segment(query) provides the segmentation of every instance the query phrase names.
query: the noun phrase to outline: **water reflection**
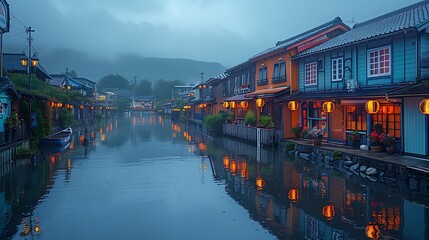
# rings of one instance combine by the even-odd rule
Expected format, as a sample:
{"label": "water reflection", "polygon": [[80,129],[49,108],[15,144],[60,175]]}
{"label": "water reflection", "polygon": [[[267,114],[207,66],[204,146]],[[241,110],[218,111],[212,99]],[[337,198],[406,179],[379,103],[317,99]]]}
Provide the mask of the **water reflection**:
{"label": "water reflection", "polygon": [[[46,214],[52,209],[66,209],[71,212],[82,210],[86,218],[99,221],[81,225],[82,217],[71,214],[64,221],[73,221],[82,233],[75,238],[90,237],[93,229],[104,223],[109,230],[118,227],[116,238],[132,238],[170,239],[176,237],[163,232],[179,232],[190,239],[199,233],[200,238],[227,239],[240,229],[240,236],[246,238],[271,239],[273,235],[280,239],[428,239],[429,197],[388,183],[375,182],[352,175],[343,174],[333,169],[265,148],[259,150],[251,144],[220,137],[215,138],[204,135],[196,126],[173,123],[168,119],[154,115],[142,115],[91,124],[76,129],[74,137],[68,148],[44,149],[41,160],[36,165],[22,163],[8,168],[2,167],[0,174],[0,239],[42,238],[44,233],[50,236],[61,236],[53,227],[61,216]],[[116,219],[104,220],[114,213],[121,216]],[[218,235],[203,235],[210,230]],[[246,223],[250,220],[256,222],[258,226]],[[166,227],[161,226],[163,221],[171,224]],[[68,235],[63,238],[73,239],[73,235]],[[141,218],[149,214],[151,219]],[[103,217],[96,217],[101,211]],[[262,227],[270,232],[262,232]],[[242,208],[246,212],[240,215]],[[220,211],[209,211],[213,208]],[[153,235],[145,235],[149,231]]]}

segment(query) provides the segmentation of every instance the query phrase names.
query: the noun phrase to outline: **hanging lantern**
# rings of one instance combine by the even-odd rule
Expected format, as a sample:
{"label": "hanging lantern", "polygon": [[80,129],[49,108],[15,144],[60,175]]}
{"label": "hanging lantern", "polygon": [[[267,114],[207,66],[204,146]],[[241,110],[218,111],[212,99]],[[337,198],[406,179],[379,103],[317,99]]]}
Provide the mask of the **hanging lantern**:
{"label": "hanging lantern", "polygon": [[394,107],[392,106],[382,106],[381,109],[383,114],[393,114],[394,110]]}
{"label": "hanging lantern", "polygon": [[229,156],[224,156],[223,160],[224,168],[227,169],[229,168],[230,163]]}
{"label": "hanging lantern", "polygon": [[69,104],[65,104],[64,107],[68,109],[69,108]]}
{"label": "hanging lantern", "polygon": [[332,220],[334,217],[335,213],[334,206],[332,205],[328,205],[323,207],[322,211],[323,217],[324,215],[327,220]]}
{"label": "hanging lantern", "polygon": [[55,107],[55,103],[52,101],[50,101],[47,103],[49,107]]}
{"label": "hanging lantern", "polygon": [[365,233],[368,238],[373,239],[379,239],[380,235],[380,230],[378,226],[374,224],[370,223],[366,226],[365,231]]}
{"label": "hanging lantern", "polygon": [[290,101],[288,104],[288,106],[289,110],[294,111],[298,109],[298,102],[296,101]]}
{"label": "hanging lantern", "polygon": [[79,108],[82,109],[85,107],[82,105],[80,105]]}
{"label": "hanging lantern", "polygon": [[265,185],[265,181],[261,178],[263,177],[258,176],[256,179],[256,182],[257,190],[262,190]]}
{"label": "hanging lantern", "polygon": [[57,102],[56,105],[57,108],[60,108],[64,105],[60,102]]}
{"label": "hanging lantern", "polygon": [[370,100],[366,102],[365,107],[367,113],[371,114],[375,114],[379,111],[380,107],[380,105],[378,101],[374,100]]}
{"label": "hanging lantern", "polygon": [[98,108],[101,110],[104,108],[101,106]]}
{"label": "hanging lantern", "polygon": [[200,143],[199,142],[198,147],[200,151],[204,151],[208,149],[207,148],[205,144],[204,143]]}
{"label": "hanging lantern", "polygon": [[298,189],[294,188],[291,188],[288,193],[288,197],[291,202],[297,202],[299,198],[299,194]]}
{"label": "hanging lantern", "polygon": [[421,101],[419,105],[419,107],[420,111],[424,114],[429,114],[429,99],[425,99]]}
{"label": "hanging lantern", "polygon": [[233,109],[236,108],[236,103],[235,102],[231,102],[229,103],[230,107],[231,108]]}
{"label": "hanging lantern", "polygon": [[327,101],[323,103],[322,108],[324,112],[329,113],[333,112],[333,111],[335,108],[335,103],[331,101]]}
{"label": "hanging lantern", "polygon": [[248,102],[246,101],[241,101],[240,104],[241,108],[246,109],[248,108]]}
{"label": "hanging lantern", "polygon": [[223,106],[224,108],[228,108],[230,104],[228,103],[230,102],[223,102]]}
{"label": "hanging lantern", "polygon": [[257,107],[261,107],[262,108],[263,107],[265,103],[264,99],[263,99],[259,98],[261,99],[256,99],[256,105]]}

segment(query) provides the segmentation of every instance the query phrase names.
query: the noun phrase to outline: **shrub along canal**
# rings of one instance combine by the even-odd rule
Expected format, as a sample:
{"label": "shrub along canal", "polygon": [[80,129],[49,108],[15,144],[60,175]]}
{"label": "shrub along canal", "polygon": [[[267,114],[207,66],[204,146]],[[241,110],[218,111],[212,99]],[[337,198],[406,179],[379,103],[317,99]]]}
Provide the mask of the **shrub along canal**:
{"label": "shrub along canal", "polygon": [[10,168],[2,168],[0,176],[0,239],[22,239],[26,238],[55,239],[361,239],[388,237],[392,239],[429,239],[429,203],[427,194],[390,182],[374,181],[352,174],[347,174],[325,166],[271,149],[257,149],[254,145],[226,138],[204,136],[193,126],[173,123],[169,120],[160,116],[145,114],[115,119],[87,127],[87,142],[84,137],[85,129],[74,129],[74,136],[68,149],[45,148],[37,164],[18,162]]}

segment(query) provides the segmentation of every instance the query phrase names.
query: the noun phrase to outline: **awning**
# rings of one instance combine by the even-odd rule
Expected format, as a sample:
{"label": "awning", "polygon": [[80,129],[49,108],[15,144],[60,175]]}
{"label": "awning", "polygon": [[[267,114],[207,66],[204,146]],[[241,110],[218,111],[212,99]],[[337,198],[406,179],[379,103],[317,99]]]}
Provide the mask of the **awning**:
{"label": "awning", "polygon": [[247,97],[245,96],[249,94],[239,94],[241,95],[236,95],[232,97],[225,99],[224,102],[237,101],[245,101],[250,100],[253,98],[251,97]]}
{"label": "awning", "polygon": [[247,97],[273,97],[273,96],[281,94],[285,92],[289,89],[289,86],[285,87],[273,88],[271,88],[260,90],[259,90],[246,94]]}
{"label": "awning", "polygon": [[411,85],[405,87],[388,92],[387,95],[393,97],[404,97],[423,96],[429,96],[429,83],[419,83]]}

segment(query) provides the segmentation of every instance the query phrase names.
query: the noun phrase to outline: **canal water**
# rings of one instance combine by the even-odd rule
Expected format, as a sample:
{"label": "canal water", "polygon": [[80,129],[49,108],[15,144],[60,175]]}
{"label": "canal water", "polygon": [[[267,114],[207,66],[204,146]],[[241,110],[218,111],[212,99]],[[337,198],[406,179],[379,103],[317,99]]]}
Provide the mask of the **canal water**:
{"label": "canal water", "polygon": [[149,114],[119,118],[75,129],[73,140],[68,148],[45,148],[37,164],[19,162],[11,168],[2,167],[0,177],[0,239],[337,239],[429,239],[429,197],[392,182],[373,181],[353,174],[347,174],[271,149],[257,148],[253,145],[230,139],[203,135],[196,126],[172,123],[169,119]]}

